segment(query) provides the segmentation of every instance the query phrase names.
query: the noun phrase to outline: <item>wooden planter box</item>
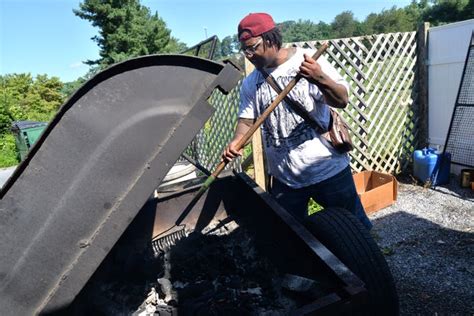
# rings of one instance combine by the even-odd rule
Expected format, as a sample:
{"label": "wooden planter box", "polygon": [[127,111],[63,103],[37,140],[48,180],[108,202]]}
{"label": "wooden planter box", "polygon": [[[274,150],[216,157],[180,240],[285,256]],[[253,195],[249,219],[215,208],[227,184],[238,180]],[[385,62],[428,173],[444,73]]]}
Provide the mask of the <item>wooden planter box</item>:
{"label": "wooden planter box", "polygon": [[377,211],[393,204],[397,200],[398,183],[395,177],[391,175],[373,171],[364,171],[353,175],[353,176],[357,191],[363,205],[366,213],[369,214]]}

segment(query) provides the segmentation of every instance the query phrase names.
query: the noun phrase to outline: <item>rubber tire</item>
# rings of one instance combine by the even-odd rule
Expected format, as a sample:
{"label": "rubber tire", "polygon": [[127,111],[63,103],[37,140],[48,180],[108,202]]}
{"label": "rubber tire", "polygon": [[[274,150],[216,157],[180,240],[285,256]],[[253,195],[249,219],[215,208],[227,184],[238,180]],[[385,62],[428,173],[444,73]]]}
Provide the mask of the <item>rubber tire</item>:
{"label": "rubber tire", "polygon": [[365,283],[368,291],[368,295],[367,306],[364,306],[362,315],[399,315],[399,304],[395,284],[391,273],[387,263],[378,246],[371,236],[369,232],[355,216],[346,210],[341,208],[328,208],[311,215],[307,224],[308,229],[334,254],[354,273]]}

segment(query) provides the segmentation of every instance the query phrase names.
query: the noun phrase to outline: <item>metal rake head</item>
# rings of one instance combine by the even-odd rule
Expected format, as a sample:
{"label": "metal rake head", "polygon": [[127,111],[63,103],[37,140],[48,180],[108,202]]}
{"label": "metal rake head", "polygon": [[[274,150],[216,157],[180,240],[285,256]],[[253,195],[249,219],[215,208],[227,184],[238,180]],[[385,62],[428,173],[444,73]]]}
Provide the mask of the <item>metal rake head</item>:
{"label": "metal rake head", "polygon": [[178,227],[178,229],[172,232],[168,233],[166,231],[161,234],[157,236],[151,241],[151,245],[153,252],[154,256],[158,256],[163,253],[167,251],[177,243],[180,239],[187,237],[187,234],[184,225]]}

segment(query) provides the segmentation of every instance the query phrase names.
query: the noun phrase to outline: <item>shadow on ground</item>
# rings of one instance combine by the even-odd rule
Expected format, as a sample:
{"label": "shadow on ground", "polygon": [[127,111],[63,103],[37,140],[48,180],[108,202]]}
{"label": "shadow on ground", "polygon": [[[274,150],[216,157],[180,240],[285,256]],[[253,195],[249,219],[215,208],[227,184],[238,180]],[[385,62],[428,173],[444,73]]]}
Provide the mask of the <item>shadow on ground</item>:
{"label": "shadow on ground", "polygon": [[445,228],[430,221],[405,212],[401,211],[373,220],[375,239],[381,247],[394,277],[399,295],[401,315],[454,315],[472,315],[474,308],[473,300],[474,294],[473,280],[474,268],[474,234]]}

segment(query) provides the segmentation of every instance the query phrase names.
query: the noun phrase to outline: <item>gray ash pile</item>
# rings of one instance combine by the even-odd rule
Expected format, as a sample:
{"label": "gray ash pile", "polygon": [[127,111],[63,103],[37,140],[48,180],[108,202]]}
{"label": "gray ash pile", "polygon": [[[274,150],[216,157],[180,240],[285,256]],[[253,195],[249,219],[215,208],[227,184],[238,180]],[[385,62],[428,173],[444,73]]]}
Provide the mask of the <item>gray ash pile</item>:
{"label": "gray ash pile", "polygon": [[227,235],[208,235],[192,234],[187,238],[180,241],[169,253],[170,273],[170,278],[180,313],[206,315],[235,315],[250,314],[259,315],[267,313],[284,313],[287,307],[295,304],[289,304],[282,298],[281,287],[281,278],[275,267],[264,257],[260,256],[253,244],[251,236],[240,228]]}
{"label": "gray ash pile", "polygon": [[[127,266],[127,272],[108,273],[106,277],[95,276],[84,291],[88,293],[86,302],[91,313],[104,315],[135,315],[139,316],[154,315],[183,315],[285,315],[303,303],[307,303],[319,295],[324,294],[321,290],[321,285],[310,280],[280,272],[268,258],[260,254],[250,233],[239,227],[232,229],[226,228],[211,234],[192,233],[187,237],[178,241],[168,252],[153,256],[150,252],[135,253],[122,249],[130,254],[129,261],[134,263]],[[318,288],[317,294],[314,290],[316,284]]]}

